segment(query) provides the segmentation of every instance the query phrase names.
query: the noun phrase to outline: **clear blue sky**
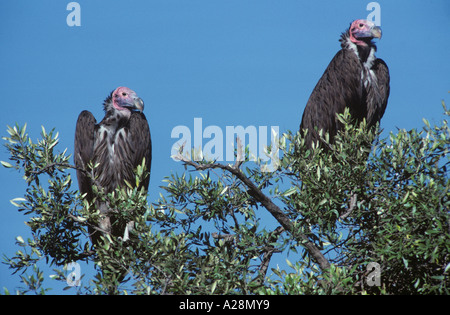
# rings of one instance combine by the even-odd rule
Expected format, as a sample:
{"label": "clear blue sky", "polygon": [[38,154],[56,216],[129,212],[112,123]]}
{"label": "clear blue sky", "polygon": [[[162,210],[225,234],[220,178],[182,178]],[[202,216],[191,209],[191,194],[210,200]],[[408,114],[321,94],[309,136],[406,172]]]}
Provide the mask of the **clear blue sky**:
{"label": "clear blue sky", "polygon": [[[177,124],[193,128],[194,117],[203,118],[203,126],[216,125],[225,130],[225,126],[279,126],[281,132],[298,129],[304,107],[312,90],[333,56],[340,49],[338,38],[354,19],[367,17],[366,5],[371,1],[351,0],[300,1],[296,0],[190,0],[78,1],[81,7],[81,27],[69,27],[66,23],[68,0],[7,0],[0,3],[0,90],[4,104],[0,118],[0,135],[6,135],[6,125],[27,123],[29,132],[33,139],[38,139],[41,125],[58,130],[60,134],[59,150],[73,151],[73,139],[77,116],[84,108],[92,111],[99,121],[103,117],[102,100],[119,85],[130,87],[145,101],[145,112],[151,128],[153,144],[153,160],[149,202],[157,199],[163,177],[173,172],[182,172],[184,168],[170,158],[171,147],[177,139],[171,139],[171,131]],[[380,1],[383,37],[378,43],[378,55],[389,65],[391,77],[391,93],[387,109],[381,124],[386,134],[399,128],[421,128],[423,116],[434,123],[442,119],[441,99],[450,106],[450,0],[398,0],[394,1]],[[30,237],[24,218],[10,203],[10,199],[23,196],[26,186],[17,172],[1,168],[0,215],[0,253],[12,256],[17,249],[14,244],[15,236]],[[5,286],[11,290],[18,285],[18,276],[11,276],[7,266],[0,264],[0,289]],[[6,148],[0,147],[0,160],[7,160]]]}

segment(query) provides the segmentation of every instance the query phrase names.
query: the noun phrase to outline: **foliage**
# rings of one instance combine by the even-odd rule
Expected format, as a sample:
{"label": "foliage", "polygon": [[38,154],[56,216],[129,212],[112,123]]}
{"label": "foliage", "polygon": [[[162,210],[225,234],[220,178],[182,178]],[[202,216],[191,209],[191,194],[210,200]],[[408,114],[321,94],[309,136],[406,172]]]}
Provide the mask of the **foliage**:
{"label": "foliage", "polygon": [[[61,268],[74,261],[94,261],[97,274],[90,279],[82,278],[82,285],[75,292],[83,294],[412,294],[449,294],[450,246],[449,178],[448,174],[450,129],[446,120],[436,127],[425,120],[423,130],[400,130],[381,140],[378,128],[368,129],[364,122],[355,126],[347,113],[339,116],[345,127],[327,147],[306,148],[298,134],[286,133],[279,138],[278,148],[281,154],[276,171],[266,172],[262,161],[250,162],[248,151],[238,145],[235,164],[222,164],[185,155],[182,147],[178,157],[191,172],[167,176],[158,201],[148,205],[145,191],[125,187],[105,196],[99,190],[96,197],[108,200],[120,222],[135,222],[130,239],[126,241],[108,234],[96,249],[90,244],[87,228],[99,219],[99,212],[72,188],[73,182],[70,174],[74,168],[66,151],[55,153],[58,135],[42,128],[41,139],[34,144],[26,132],[26,126],[9,127],[5,145],[10,153],[10,162],[2,161],[3,166],[21,171],[28,186],[24,196],[10,201],[27,216],[32,238],[26,241],[19,235],[16,242],[20,249],[13,258],[5,257],[5,261],[15,273],[20,272],[24,286],[17,293],[47,293],[42,285],[43,273],[37,265],[44,260],[55,268],[54,280],[67,282],[67,273]],[[272,257],[289,253],[288,269],[269,267]],[[147,171],[140,166],[136,171],[136,181],[142,181]],[[375,274],[379,276],[380,283],[370,281]],[[444,106],[446,117],[450,113]]]}

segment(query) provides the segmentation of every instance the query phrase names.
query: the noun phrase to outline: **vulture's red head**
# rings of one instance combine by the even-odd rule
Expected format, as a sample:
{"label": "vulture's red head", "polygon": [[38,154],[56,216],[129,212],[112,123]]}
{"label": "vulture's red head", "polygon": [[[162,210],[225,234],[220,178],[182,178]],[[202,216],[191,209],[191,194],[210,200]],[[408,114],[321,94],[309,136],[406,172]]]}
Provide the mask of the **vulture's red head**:
{"label": "vulture's red head", "polygon": [[381,38],[381,29],[372,22],[371,21],[359,19],[354,21],[349,28],[349,32],[350,40],[357,45],[368,46],[373,38]]}
{"label": "vulture's red head", "polygon": [[136,93],[132,90],[126,87],[119,87],[112,92],[111,96],[112,100],[112,104],[115,109],[119,111],[129,111],[138,110],[142,112],[144,108],[144,103],[142,99],[138,97]]}

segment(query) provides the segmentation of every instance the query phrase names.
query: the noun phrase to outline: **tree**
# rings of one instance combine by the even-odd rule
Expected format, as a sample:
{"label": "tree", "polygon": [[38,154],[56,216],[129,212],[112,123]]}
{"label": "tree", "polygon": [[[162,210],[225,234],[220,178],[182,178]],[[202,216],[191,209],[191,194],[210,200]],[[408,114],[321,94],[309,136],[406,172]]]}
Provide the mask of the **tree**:
{"label": "tree", "polygon": [[[37,263],[44,260],[55,267],[54,280],[67,281],[63,266],[81,260],[95,262],[97,273],[92,279],[84,279],[77,293],[112,294],[128,293],[146,294],[449,294],[450,289],[450,184],[448,176],[450,129],[445,119],[436,127],[425,120],[423,130],[399,130],[380,140],[380,130],[368,128],[364,122],[354,127],[348,113],[338,116],[345,126],[328,150],[317,148],[307,149],[299,135],[288,132],[280,137],[278,145],[281,155],[278,169],[272,172],[262,172],[263,161],[250,162],[250,152],[238,143],[236,164],[223,164],[186,155],[181,148],[177,156],[190,172],[172,174],[166,178],[159,199],[149,205],[143,190],[126,188],[104,196],[98,189],[95,198],[105,198],[115,209],[114,215],[125,222],[135,221],[135,227],[128,242],[108,234],[96,249],[91,246],[87,232],[88,225],[98,220],[100,214],[74,190],[70,171],[74,169],[66,150],[57,154],[58,135],[54,130],[48,133],[42,127],[41,140],[34,143],[26,132],[26,126],[9,127],[5,145],[10,153],[10,162],[2,161],[3,166],[23,171],[28,187],[24,196],[10,201],[29,217],[27,222],[33,237],[26,240],[19,236],[16,242],[20,248],[14,257],[4,257],[14,274],[20,272],[25,287],[20,292],[47,293],[42,284],[43,274]],[[269,268],[274,255],[284,256],[288,251],[290,269]],[[144,166],[136,169],[136,181],[142,181],[146,175]],[[267,214],[273,221],[269,224],[260,218]],[[444,104],[445,116],[450,115]]]}

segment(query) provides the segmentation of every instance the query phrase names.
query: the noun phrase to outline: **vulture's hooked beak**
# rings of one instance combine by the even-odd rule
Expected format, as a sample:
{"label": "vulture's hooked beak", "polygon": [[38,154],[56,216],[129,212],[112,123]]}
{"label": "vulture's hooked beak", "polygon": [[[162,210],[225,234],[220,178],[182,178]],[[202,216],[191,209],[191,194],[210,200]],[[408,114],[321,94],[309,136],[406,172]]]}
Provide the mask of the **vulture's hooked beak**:
{"label": "vulture's hooked beak", "polygon": [[136,97],[133,98],[134,102],[134,107],[141,112],[143,112],[144,108],[144,103],[142,99],[136,96]]}
{"label": "vulture's hooked beak", "polygon": [[121,106],[126,107],[132,110],[138,110],[141,112],[143,112],[144,108],[144,104],[143,100],[136,95],[130,94],[131,100],[127,100],[125,104],[121,104]]}
{"label": "vulture's hooked beak", "polygon": [[382,32],[380,27],[378,26],[373,26],[371,29],[371,34],[373,38],[376,38],[381,39],[382,36]]}
{"label": "vulture's hooked beak", "polygon": [[[360,29],[356,28],[353,32],[354,37],[361,40],[368,39],[376,38],[380,39],[382,35],[382,32],[380,27],[375,25],[374,23],[367,21],[366,22],[365,26],[369,26],[362,29]],[[364,25],[362,22],[360,25]]]}

